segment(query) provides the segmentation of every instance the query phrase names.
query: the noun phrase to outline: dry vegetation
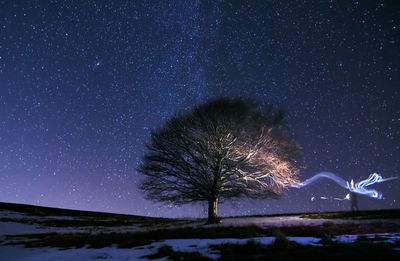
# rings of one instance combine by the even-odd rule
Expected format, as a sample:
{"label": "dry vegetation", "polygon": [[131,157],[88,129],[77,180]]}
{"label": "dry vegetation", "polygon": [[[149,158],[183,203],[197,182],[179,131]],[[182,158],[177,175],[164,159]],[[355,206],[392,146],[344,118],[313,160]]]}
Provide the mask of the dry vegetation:
{"label": "dry vegetation", "polygon": [[369,211],[359,211],[354,213],[352,212],[332,212],[322,213],[304,214],[301,216],[302,218],[321,219],[353,219],[357,220],[368,219],[400,219],[400,210],[398,209],[391,209],[387,210],[381,210],[377,211],[373,210]]}
{"label": "dry vegetation", "polygon": [[400,232],[400,226],[393,223],[344,224],[336,224],[332,222],[327,222],[320,226],[295,226],[281,227],[278,229],[274,227],[268,228],[263,228],[256,226],[230,227],[193,227],[153,230],[144,232],[114,233],[48,233],[7,236],[7,245],[22,244],[28,247],[44,247],[48,246],[60,248],[79,248],[85,246],[92,248],[101,248],[115,245],[120,248],[126,248],[147,245],[155,241],[159,241],[169,239],[202,238],[208,238],[212,239],[221,238],[245,238],[271,236],[276,236],[277,232],[281,233],[286,236],[301,236],[308,237],[329,238],[337,235],[350,234],[392,233],[396,232]]}
{"label": "dry vegetation", "polygon": [[[356,214],[345,212],[305,214],[304,218],[328,219],[322,225],[306,226],[266,227],[253,225],[233,226],[225,226],[221,225],[207,226],[200,225],[205,220],[182,220],[133,216],[57,209],[0,203],[0,210],[11,210],[22,214],[17,222],[52,227],[66,227],[70,228],[83,227],[100,227],[115,228],[110,230],[99,229],[95,234],[90,229],[86,232],[62,233],[44,233],[17,235],[8,235],[1,238],[0,245],[22,245],[29,248],[46,247],[53,247],[61,250],[81,247],[96,248],[113,247],[122,248],[147,247],[154,242],[161,242],[168,239],[203,239],[236,238],[275,237],[275,243],[271,245],[263,245],[251,240],[246,245],[232,244],[226,244],[209,246],[211,250],[221,254],[220,260],[292,260],[294,256],[298,260],[376,260],[379,256],[379,260],[397,260],[399,256],[400,241],[388,242],[377,236],[375,238],[359,237],[356,242],[343,244],[334,242],[335,237],[341,235],[392,233],[400,233],[400,210],[363,211]],[[210,260],[197,252],[176,252],[169,246],[161,246],[155,253],[144,257],[148,259],[166,258],[170,260]],[[308,245],[304,246],[288,240],[288,236],[301,237],[313,237],[320,238],[319,246]],[[150,228],[143,231],[134,230],[130,232],[125,232],[129,226],[144,227]],[[5,216],[0,222],[16,222],[11,216]],[[351,219],[355,222],[336,222],[337,219]],[[60,219],[50,219],[56,215]]]}

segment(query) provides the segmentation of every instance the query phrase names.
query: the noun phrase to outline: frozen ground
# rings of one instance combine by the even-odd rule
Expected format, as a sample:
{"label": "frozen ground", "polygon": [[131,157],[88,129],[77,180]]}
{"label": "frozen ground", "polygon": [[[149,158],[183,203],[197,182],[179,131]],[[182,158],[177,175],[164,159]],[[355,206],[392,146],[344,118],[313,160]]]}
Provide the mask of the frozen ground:
{"label": "frozen ground", "polygon": [[[97,260],[101,259],[114,260],[148,260],[145,256],[151,255],[157,252],[158,249],[163,246],[170,246],[174,251],[183,252],[198,252],[202,255],[211,259],[217,260],[220,256],[219,252],[211,249],[210,246],[215,245],[228,244],[238,244],[243,245],[250,241],[249,240],[266,245],[270,245],[274,243],[275,237],[257,237],[255,238],[239,239],[235,238],[213,239],[172,239],[159,242],[155,242],[149,245],[128,249],[124,249],[113,247],[108,247],[99,249],[85,248],[61,250],[54,248],[25,248],[22,246],[0,246],[0,254],[1,260],[14,261],[20,261],[24,260],[31,261],[50,261],[57,260],[61,261],[86,260]],[[302,245],[324,246],[318,242],[322,239],[313,237],[288,237],[287,240],[296,242]],[[351,243],[358,239],[358,235],[346,235],[334,238],[336,241],[342,243]],[[386,242],[393,243],[400,241],[400,234],[387,234],[381,236]],[[377,235],[370,235],[371,238],[376,238]],[[392,249],[399,251],[400,249],[396,247]],[[167,260],[163,258],[156,260]]]}
{"label": "frozen ground", "polygon": [[[243,225],[246,226],[252,224],[265,227],[270,226],[280,227],[285,226],[313,225],[322,225],[327,219],[309,219],[301,218],[299,214],[296,216],[288,216],[266,217],[257,217],[235,218],[230,218],[224,219],[221,225],[226,226],[239,226]],[[337,220],[336,223],[341,223],[352,222],[346,220]]]}
{"label": "frozen ground", "polygon": [[[219,224],[219,226],[247,226],[251,224],[263,227],[267,227],[272,226],[276,227],[293,226],[318,226],[322,225],[329,220],[325,219],[305,218],[300,215],[289,215],[287,216],[278,216],[256,217],[249,217],[227,218],[223,219],[223,223]],[[332,219],[328,221],[336,224],[367,224],[378,220],[374,219],[372,220],[370,219]],[[388,222],[395,223],[400,225],[400,219],[396,218],[381,220],[383,222]]]}
{"label": "frozen ground", "polygon": [[[195,228],[214,228],[255,226],[262,228],[269,228],[274,227],[279,228],[297,226],[297,227],[326,226],[327,219],[306,219],[299,216],[255,217],[231,218],[223,219],[223,223],[216,225],[203,225],[201,221],[192,220],[179,222],[139,217],[125,217],[130,221],[126,224],[118,217],[108,217],[53,215],[36,215],[4,209],[0,211],[0,260],[9,261],[16,260],[21,261],[25,260],[29,261],[64,260],[147,260],[146,256],[157,254],[160,248],[167,246],[175,252],[199,253],[203,256],[216,260],[220,257],[221,253],[211,246],[226,244],[244,245],[250,241],[266,245],[274,244],[275,237],[270,236],[238,238],[200,238],[166,239],[155,241],[138,247],[126,248],[119,248],[115,245],[96,249],[87,247],[62,249],[50,247],[25,248],[23,244],[13,245],[7,243],[14,242],[10,235],[19,235],[45,233],[55,233],[60,234],[82,232],[91,234],[102,233],[115,233],[149,231],[165,228],[171,229],[188,227]],[[400,233],[386,232],[388,233],[350,234],[336,235],[330,238],[332,242],[352,244],[361,238],[368,239],[370,243],[384,243],[393,244],[392,249],[400,252]],[[304,236],[287,236],[287,240],[306,246],[324,247],[320,237]],[[355,224],[373,222],[369,220],[359,220],[336,219],[329,220],[330,224]],[[104,222],[104,226],[90,226],[91,221]],[[391,219],[387,221],[377,220],[381,222],[392,222],[399,225],[399,219]],[[112,227],[108,222],[117,222]],[[165,256],[156,260],[167,260]],[[70,226],[76,223],[82,226]]]}

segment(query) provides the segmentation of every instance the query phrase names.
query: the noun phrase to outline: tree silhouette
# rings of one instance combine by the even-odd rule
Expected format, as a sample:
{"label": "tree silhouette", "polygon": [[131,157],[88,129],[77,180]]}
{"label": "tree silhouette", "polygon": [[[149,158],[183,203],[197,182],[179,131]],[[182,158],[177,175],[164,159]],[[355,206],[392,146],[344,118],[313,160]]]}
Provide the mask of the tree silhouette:
{"label": "tree silhouette", "polygon": [[283,121],[283,112],[273,112],[272,105],[262,112],[258,105],[250,101],[240,100],[218,99],[196,107],[189,113],[179,115],[172,118],[161,128],[151,133],[151,142],[147,146],[148,150],[138,171],[146,177],[139,186],[149,200],[171,202],[177,205],[200,201],[208,201],[208,223],[218,223],[217,210],[218,200],[244,196],[255,198],[277,197],[284,188],[297,181],[297,176],[299,169],[296,159],[299,154],[299,146],[285,135],[282,130]]}

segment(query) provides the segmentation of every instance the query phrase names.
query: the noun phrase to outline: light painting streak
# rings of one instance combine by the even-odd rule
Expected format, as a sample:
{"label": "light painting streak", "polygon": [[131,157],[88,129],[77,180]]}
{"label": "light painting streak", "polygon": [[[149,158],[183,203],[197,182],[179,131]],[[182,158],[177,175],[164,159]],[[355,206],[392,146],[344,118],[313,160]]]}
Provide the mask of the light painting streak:
{"label": "light painting streak", "polygon": [[321,178],[327,178],[332,180],[342,187],[352,192],[368,196],[373,198],[382,199],[383,195],[377,191],[372,189],[365,188],[372,185],[376,183],[379,183],[391,180],[397,179],[397,177],[394,177],[383,179],[381,175],[377,173],[373,173],[366,179],[359,182],[355,183],[353,179],[349,182],[339,177],[333,173],[329,172],[321,172],[303,182],[292,185],[292,187],[301,188],[306,186]]}
{"label": "light painting streak", "polygon": [[350,194],[349,193],[344,197],[346,198],[336,198],[336,197],[332,199],[339,201],[351,200],[350,199]]}

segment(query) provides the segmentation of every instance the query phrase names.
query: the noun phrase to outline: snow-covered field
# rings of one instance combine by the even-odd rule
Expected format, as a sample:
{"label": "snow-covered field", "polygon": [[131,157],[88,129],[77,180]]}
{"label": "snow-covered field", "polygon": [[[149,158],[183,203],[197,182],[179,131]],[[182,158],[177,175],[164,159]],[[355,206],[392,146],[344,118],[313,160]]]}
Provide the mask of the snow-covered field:
{"label": "snow-covered field", "polygon": [[[54,248],[25,248],[22,246],[0,246],[0,254],[1,260],[16,261],[26,260],[35,261],[50,261],[57,260],[61,261],[109,259],[110,260],[148,260],[145,256],[155,254],[160,247],[165,246],[170,246],[174,251],[181,252],[198,252],[208,258],[216,260],[220,257],[220,253],[209,248],[213,245],[230,244],[238,244],[243,245],[251,240],[266,245],[270,245],[274,243],[275,237],[256,237],[254,238],[240,239],[234,238],[212,239],[173,239],[156,242],[146,246],[138,247],[127,249],[112,247],[107,247],[99,249],[88,248],[86,247],[82,248],[61,250]],[[304,245],[310,245],[322,247],[324,246],[318,242],[322,239],[314,237],[289,237],[286,239]],[[334,239],[340,243],[351,243],[358,239],[358,235],[344,235]],[[390,234],[380,235],[387,242],[394,243],[400,241],[400,234]],[[374,238],[378,235],[370,235],[370,238]],[[400,248],[393,248],[400,252]],[[157,260],[167,260],[163,258]]]}
{"label": "snow-covered field", "polygon": [[[24,238],[26,234],[41,234],[56,233],[60,235],[76,233],[87,233],[93,235],[100,233],[123,233],[128,232],[133,233],[156,230],[160,228],[167,228],[172,229],[186,227],[204,229],[254,226],[262,228],[268,228],[297,227],[322,226],[326,225],[327,219],[306,219],[298,216],[260,217],[228,218],[224,219],[222,223],[217,225],[204,225],[199,221],[193,220],[169,223],[164,220],[139,218],[136,223],[134,217],[129,219],[130,223],[111,226],[106,221],[116,222],[119,217],[102,217],[95,221],[104,222],[105,226],[91,226],[84,222],[94,220],[94,217],[86,216],[48,215],[34,215],[7,209],[0,209],[0,260],[27,260],[31,261],[40,260],[96,260],[100,259],[113,260],[148,260],[147,256],[156,254],[161,248],[167,246],[175,252],[198,253],[205,257],[216,260],[220,257],[221,253],[211,246],[226,244],[245,245],[250,241],[264,245],[273,245],[276,238],[272,236],[262,236],[230,238],[176,238],[157,240],[152,241],[144,245],[128,248],[120,248],[116,245],[99,248],[91,248],[87,245],[77,248],[68,247],[64,249],[52,247],[37,247],[33,248],[25,247],[22,242],[32,240],[28,237]],[[332,236],[330,240],[335,243],[350,244],[355,242],[360,238],[368,239],[370,243],[380,243],[393,244],[393,249],[400,252],[400,233],[388,231],[384,233],[354,234],[345,234]],[[284,239],[305,246],[325,247],[320,237],[306,236],[289,236]],[[370,220],[354,220],[338,219],[329,221],[330,225],[335,224],[355,224],[373,222]],[[398,225],[399,219],[392,219],[393,224]],[[70,226],[71,222],[84,225],[80,226]],[[156,260],[167,260],[167,257],[162,257]],[[13,246],[12,242],[20,242]],[[22,235],[16,239],[15,235]]]}

